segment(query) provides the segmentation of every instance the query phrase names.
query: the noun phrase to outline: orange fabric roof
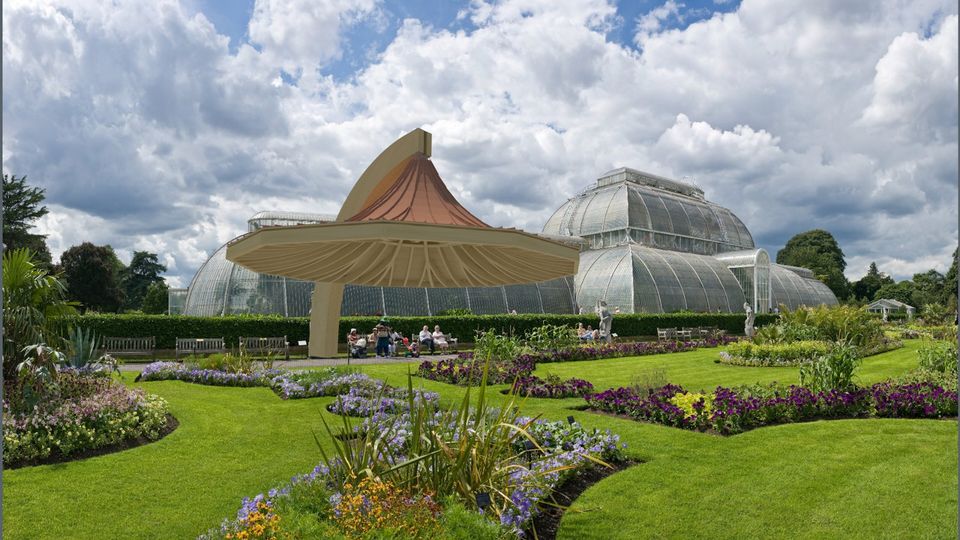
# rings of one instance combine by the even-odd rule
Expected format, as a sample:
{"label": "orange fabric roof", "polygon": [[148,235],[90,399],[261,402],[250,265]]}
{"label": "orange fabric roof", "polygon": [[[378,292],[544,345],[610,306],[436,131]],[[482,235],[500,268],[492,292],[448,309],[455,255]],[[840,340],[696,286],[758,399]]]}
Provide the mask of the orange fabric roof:
{"label": "orange fabric roof", "polygon": [[346,220],[347,222],[368,221],[397,221],[490,228],[489,226],[464,208],[448,190],[433,164],[426,155],[421,153],[410,157],[405,167],[391,186],[380,196],[360,212]]}

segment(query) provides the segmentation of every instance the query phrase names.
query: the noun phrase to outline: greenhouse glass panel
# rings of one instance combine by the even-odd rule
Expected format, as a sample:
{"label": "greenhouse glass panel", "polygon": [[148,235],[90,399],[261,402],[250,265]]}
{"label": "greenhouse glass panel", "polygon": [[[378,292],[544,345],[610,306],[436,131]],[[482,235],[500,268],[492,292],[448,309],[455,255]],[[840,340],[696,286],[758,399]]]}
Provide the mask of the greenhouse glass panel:
{"label": "greenhouse glass panel", "polygon": [[545,282],[541,282],[537,284],[545,313],[576,313],[576,299],[574,289],[574,279],[572,276]]}
{"label": "greenhouse glass panel", "polygon": [[507,299],[507,307],[509,312],[514,310],[518,313],[542,313],[543,311],[541,303],[540,294],[536,284],[524,284],[522,285],[512,285],[504,287]]}
{"label": "greenhouse glass panel", "polygon": [[582,223],[580,230],[580,235],[597,234],[611,229],[605,226],[604,221],[608,210],[618,190],[617,188],[603,190],[596,193],[584,208]]}
{"label": "greenhouse glass panel", "polygon": [[505,299],[504,292],[502,287],[485,287],[483,288],[468,288],[467,293],[469,297],[469,303],[474,314],[502,314],[508,312]]}
{"label": "greenhouse glass panel", "polygon": [[609,231],[618,230],[625,230],[629,225],[628,200],[628,190],[624,184],[617,187],[617,188],[606,211],[604,222],[604,229]]}
{"label": "greenhouse glass panel", "polygon": [[635,250],[635,255],[643,261],[653,276],[656,283],[663,312],[668,313],[687,309],[683,287],[670,265],[661,254],[660,250],[642,249]]}
{"label": "greenhouse glass panel", "polygon": [[641,192],[641,197],[650,216],[651,222],[651,229],[660,232],[673,233],[673,225],[667,210],[660,196],[645,192]]}
{"label": "greenhouse glass panel", "polygon": [[681,203],[672,197],[662,196],[660,198],[664,204],[670,217],[673,232],[676,234],[689,236],[691,233],[691,227],[689,219]]}
{"label": "greenhouse glass panel", "polygon": [[428,313],[426,290],[423,288],[407,287],[409,288],[389,287],[383,287],[384,307],[384,313],[388,316],[409,316],[424,315]]}
{"label": "greenhouse glass panel", "polygon": [[312,282],[290,279],[286,279],[286,289],[288,316],[295,317],[300,317],[309,316],[311,308],[314,283]]}
{"label": "greenhouse glass panel", "polygon": [[663,311],[660,301],[660,297],[656,282],[643,260],[633,252],[633,265],[632,269],[634,300],[633,313],[662,313]]}
{"label": "greenhouse glass panel", "polygon": [[627,193],[627,208],[629,223],[630,227],[636,227],[641,229],[650,230],[654,229],[650,214],[646,207],[646,204],[640,192],[634,188],[628,188]]}
{"label": "greenhouse glass panel", "polygon": [[708,311],[708,305],[704,287],[696,271],[686,260],[692,256],[685,253],[668,253],[660,253],[676,275],[683,289],[683,294],[685,302],[685,309],[697,312],[704,312]]}
{"label": "greenhouse glass panel", "polygon": [[376,287],[360,286],[347,284],[344,289],[343,300],[341,306],[341,315],[346,316],[356,315],[361,316],[384,315],[383,298],[380,288]]}
{"label": "greenhouse glass panel", "polygon": [[435,288],[426,290],[430,309],[430,314],[436,315],[442,312],[454,309],[471,309],[467,296],[466,289],[460,288]]}

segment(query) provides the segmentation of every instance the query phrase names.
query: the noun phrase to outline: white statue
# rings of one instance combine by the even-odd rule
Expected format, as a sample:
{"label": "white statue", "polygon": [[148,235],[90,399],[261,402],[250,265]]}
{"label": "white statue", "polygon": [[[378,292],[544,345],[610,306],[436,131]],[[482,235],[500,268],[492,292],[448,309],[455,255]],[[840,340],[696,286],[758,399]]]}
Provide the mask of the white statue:
{"label": "white statue", "polygon": [[746,337],[752,339],[755,334],[754,324],[755,320],[755,314],[752,308],[748,303],[744,303],[744,307],[746,315],[744,333]]}
{"label": "white statue", "polygon": [[604,300],[598,300],[596,308],[596,312],[600,320],[599,329],[601,337],[608,343],[612,342],[612,316]]}

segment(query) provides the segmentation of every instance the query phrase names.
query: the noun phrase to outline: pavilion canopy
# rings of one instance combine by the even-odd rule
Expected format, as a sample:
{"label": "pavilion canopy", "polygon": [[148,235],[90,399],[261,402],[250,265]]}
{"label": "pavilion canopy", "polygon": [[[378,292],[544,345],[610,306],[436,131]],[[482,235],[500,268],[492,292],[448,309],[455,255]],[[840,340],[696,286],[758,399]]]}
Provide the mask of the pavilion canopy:
{"label": "pavilion canopy", "polygon": [[390,171],[370,194],[359,212],[343,221],[331,223],[282,227],[266,227],[243,236],[228,245],[227,258],[257,272],[319,282],[395,287],[476,287],[506,285],[543,281],[576,274],[580,252],[575,242],[563,242],[512,229],[492,228],[464,209],[449,191],[426,154],[418,153],[408,157]]}

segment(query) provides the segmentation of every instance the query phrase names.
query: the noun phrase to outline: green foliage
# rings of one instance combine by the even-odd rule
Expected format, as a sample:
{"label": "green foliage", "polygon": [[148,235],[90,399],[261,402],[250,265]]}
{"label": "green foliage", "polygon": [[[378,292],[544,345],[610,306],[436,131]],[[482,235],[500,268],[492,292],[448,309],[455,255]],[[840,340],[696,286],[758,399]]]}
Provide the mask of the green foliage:
{"label": "green foliage", "polygon": [[630,387],[635,390],[638,395],[644,397],[665,386],[669,383],[667,376],[666,370],[662,368],[656,367],[633,376],[631,379]]}
{"label": "green foliage", "polygon": [[517,338],[503,334],[498,334],[493,328],[487,331],[478,333],[474,345],[474,359],[481,362],[487,363],[488,361],[493,363],[510,362],[520,354],[523,348],[520,342]]}
{"label": "green foliage", "polygon": [[729,344],[726,354],[721,354],[722,362],[731,364],[755,366],[792,366],[811,361],[830,352],[831,344],[824,341],[799,341],[784,343],[757,344],[746,341]]}
{"label": "green foliage", "polygon": [[946,323],[952,319],[953,314],[949,313],[946,307],[938,303],[932,303],[928,304],[925,304],[920,311],[920,316],[923,320],[924,324],[935,325],[940,325]]}
{"label": "green foliage", "polygon": [[46,236],[29,233],[34,222],[48,213],[48,209],[42,204],[45,198],[44,189],[27,185],[25,176],[8,175],[4,174],[2,180],[2,196],[3,218],[2,233],[6,251],[23,248],[27,248],[35,253],[35,261],[38,266],[49,270],[51,266],[51,255],[45,241]]}
{"label": "green foliage", "polygon": [[956,337],[951,340],[925,340],[923,344],[918,350],[918,354],[920,361],[920,369],[935,372],[949,374],[953,376],[957,375],[958,361],[958,343]]}
{"label": "green foliage", "polygon": [[441,520],[444,530],[444,540],[496,540],[512,537],[500,526],[477,512],[468,509],[453,497],[449,497],[443,502],[444,510]]}
{"label": "green foliage", "polygon": [[123,302],[124,295],[121,287],[120,276],[123,266],[110,246],[96,246],[88,241],[65,251],[61,256],[61,265],[67,285],[69,298],[81,302],[83,309],[105,312],[115,312],[119,310]]}
{"label": "green foliage", "polygon": [[890,283],[882,285],[875,295],[875,299],[894,299],[909,305],[914,306],[913,294],[915,289],[913,282],[909,280],[905,280],[895,283]]}
{"label": "green foliage", "polygon": [[[166,266],[159,263],[157,254],[144,251],[135,251],[129,266],[123,269],[121,273],[121,278],[125,296],[124,303],[124,309],[143,309],[144,298],[152,284],[165,282],[160,274],[167,271]],[[164,296],[164,306],[163,311],[153,311],[153,313],[160,313],[166,310],[166,300]]]}
{"label": "green foliage", "polygon": [[[74,323],[95,330],[100,336],[123,337],[156,337],[157,348],[174,349],[176,337],[224,337],[228,344],[237,343],[240,336],[287,336],[290,343],[309,339],[309,319],[268,315],[235,315],[219,317],[198,317],[178,315],[165,316],[142,314],[89,314],[77,318]],[[563,325],[573,329],[578,321],[597,326],[598,320],[595,315],[522,314],[517,315],[497,315],[390,317],[390,325],[403,335],[417,334],[425,323],[440,325],[444,330],[466,342],[478,332],[492,328],[498,332],[520,336],[544,324]],[[614,316],[614,330],[622,336],[656,336],[656,328],[677,327],[716,326],[730,334],[742,333],[744,318],[743,314],[720,314],[679,313],[675,314],[624,314]],[[351,328],[370,329],[378,323],[379,317],[341,317],[339,336],[345,336]],[[758,314],[755,321],[758,327],[775,322],[778,316],[769,314]]]}
{"label": "green foliage", "polygon": [[451,308],[453,309],[442,310],[436,313],[437,316],[459,316],[472,315],[473,313],[471,309],[465,308]]}
{"label": "green foliage", "polygon": [[40,403],[55,398],[59,392],[58,378],[59,372],[59,366],[63,361],[63,354],[44,344],[35,344],[24,348],[25,358],[17,365],[18,391],[9,396],[14,412],[23,411],[31,411]]}
{"label": "green foliage", "polygon": [[13,379],[16,365],[25,359],[24,349],[31,344],[45,343],[55,348],[62,348],[65,344],[63,338],[65,318],[76,313],[75,308],[64,300],[65,287],[61,280],[36,265],[33,253],[26,249],[18,249],[4,253],[2,266],[3,282],[3,320],[4,378]]}
{"label": "green foliage", "polygon": [[788,241],[783,249],[778,252],[776,258],[776,263],[808,268],[833,291],[837,298],[847,298],[850,294],[850,285],[843,273],[846,267],[844,255],[835,238],[828,231],[817,229],[797,234]]}
{"label": "green foliage", "polygon": [[164,281],[160,280],[149,284],[143,297],[141,308],[142,312],[148,314],[165,314],[168,309],[168,294],[169,288]]}
{"label": "green foliage", "polygon": [[527,345],[535,351],[558,351],[571,348],[579,344],[579,339],[575,334],[573,329],[568,326],[545,324],[528,332],[525,340]]}
{"label": "green foliage", "polygon": [[763,330],[758,333],[758,343],[789,343],[796,340],[817,340],[848,343],[866,349],[875,345],[884,339],[882,326],[875,316],[858,307],[842,305],[838,306],[820,306],[813,308],[800,308],[792,312],[784,309],[781,313],[781,319],[778,330]]}
{"label": "green foliage", "polygon": [[863,278],[852,284],[852,291],[855,298],[862,301],[870,302],[878,298],[876,294],[883,285],[893,284],[894,280],[887,275],[879,271],[875,262],[871,262],[867,273]]}
{"label": "green foliage", "polygon": [[95,332],[91,330],[86,330],[78,326],[74,326],[69,328],[65,361],[66,365],[78,369],[82,369],[96,361],[100,342],[99,338]]}
{"label": "green foliage", "polygon": [[828,353],[810,362],[802,364],[799,372],[801,385],[810,389],[815,392],[826,392],[832,390],[848,390],[855,387],[853,379],[854,373],[860,362],[859,352],[857,348],[849,344],[841,343],[835,345]]}

